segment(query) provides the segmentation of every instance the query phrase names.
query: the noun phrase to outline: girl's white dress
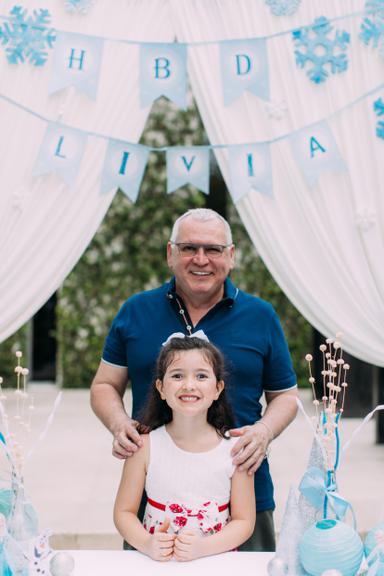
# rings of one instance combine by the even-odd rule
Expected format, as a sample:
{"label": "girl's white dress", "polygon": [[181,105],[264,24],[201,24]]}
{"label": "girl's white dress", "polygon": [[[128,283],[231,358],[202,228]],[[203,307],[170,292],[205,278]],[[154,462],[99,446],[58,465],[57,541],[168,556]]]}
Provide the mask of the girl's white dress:
{"label": "girl's white dress", "polygon": [[231,479],[235,469],[230,452],[238,438],[222,439],[216,447],[206,452],[193,453],[182,450],[174,442],[163,426],[149,433],[150,443],[150,455],[145,487],[148,499],[143,522],[144,527],[152,534],[167,516],[171,522],[170,531],[177,533],[183,528],[198,529],[205,534],[211,534],[219,531],[229,520],[229,506],[231,486]]}

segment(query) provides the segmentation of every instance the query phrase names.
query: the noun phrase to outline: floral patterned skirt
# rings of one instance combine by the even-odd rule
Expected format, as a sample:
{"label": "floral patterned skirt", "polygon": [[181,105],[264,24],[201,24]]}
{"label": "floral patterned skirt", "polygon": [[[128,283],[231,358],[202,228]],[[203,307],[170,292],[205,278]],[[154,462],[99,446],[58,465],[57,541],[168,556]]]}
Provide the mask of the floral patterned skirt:
{"label": "floral patterned skirt", "polygon": [[151,533],[155,532],[163,522],[165,518],[169,518],[170,522],[170,531],[174,533],[178,533],[183,529],[199,530],[202,534],[207,535],[213,534],[218,532],[230,521],[229,510],[229,503],[220,505],[215,501],[207,501],[196,507],[189,507],[182,503],[174,502],[160,503],[148,497],[148,499],[143,521],[144,528]]}

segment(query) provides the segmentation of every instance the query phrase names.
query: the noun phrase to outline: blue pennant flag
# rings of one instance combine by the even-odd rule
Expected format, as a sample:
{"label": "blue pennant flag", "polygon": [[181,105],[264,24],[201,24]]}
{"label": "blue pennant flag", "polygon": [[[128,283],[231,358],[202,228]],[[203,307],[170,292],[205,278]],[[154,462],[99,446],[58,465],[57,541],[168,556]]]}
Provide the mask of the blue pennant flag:
{"label": "blue pennant flag", "polygon": [[136,201],[146,165],[148,160],[149,150],[145,146],[130,144],[117,140],[109,140],[102,173],[101,188],[101,193],[107,193],[113,188],[120,188],[124,193],[132,202]]}
{"label": "blue pennant flag", "polygon": [[87,94],[89,98],[96,100],[103,49],[103,39],[79,34],[58,32],[53,56],[52,73],[49,86],[49,93],[53,93],[69,86],[75,86],[78,90]]}
{"label": "blue pennant flag", "polygon": [[230,179],[231,181],[230,192],[235,203],[253,189],[264,195],[273,197],[273,190],[272,169],[270,148],[269,144],[262,143],[258,144],[235,146],[229,147],[229,157]]}
{"label": "blue pennant flag", "polygon": [[228,41],[220,44],[220,49],[221,71],[224,101],[225,105],[229,105],[246,91],[248,91],[265,100],[269,100],[269,76],[268,69],[267,48],[265,39],[254,39],[256,40],[238,41]]}
{"label": "blue pennant flag", "polygon": [[173,147],[166,150],[167,174],[167,192],[168,194],[187,183],[191,184],[206,194],[209,193],[209,147]]}
{"label": "blue pennant flag", "polygon": [[345,165],[333,135],[329,126],[325,120],[302,129],[290,137],[294,157],[304,176],[309,186],[313,186],[317,181],[321,173],[325,171],[341,171],[345,170]]}
{"label": "blue pennant flag", "polygon": [[47,173],[54,172],[69,186],[73,186],[76,180],[84,152],[87,139],[87,134],[75,129],[69,128],[56,123],[49,123],[46,130],[35,164],[33,171],[33,175],[42,175]]}
{"label": "blue pennant flag", "polygon": [[182,109],[187,109],[187,104],[186,96],[187,92],[187,79],[186,62],[187,54],[186,45],[173,43],[174,44],[164,44],[142,44],[140,47],[140,95],[142,107],[150,106],[159,96],[164,96],[176,103]]}

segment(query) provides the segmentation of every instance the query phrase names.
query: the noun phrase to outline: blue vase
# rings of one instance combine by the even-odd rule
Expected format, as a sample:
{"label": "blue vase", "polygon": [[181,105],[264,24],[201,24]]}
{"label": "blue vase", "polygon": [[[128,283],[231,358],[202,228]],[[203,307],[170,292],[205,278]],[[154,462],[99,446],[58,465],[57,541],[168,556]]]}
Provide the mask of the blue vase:
{"label": "blue vase", "polygon": [[306,572],[312,576],[320,576],[327,570],[333,569],[337,570],[344,576],[355,576],[361,564],[363,556],[363,545],[359,536],[355,530],[345,523],[332,519],[325,519],[317,522],[305,531],[299,542],[299,552],[300,560]]}
{"label": "blue vase", "polygon": [[[364,544],[364,548],[365,556],[368,558],[371,553],[378,543],[377,538],[379,532],[384,532],[384,522],[381,522],[372,528],[368,533],[365,539]],[[369,564],[373,564],[374,558],[372,558],[369,562]]]}

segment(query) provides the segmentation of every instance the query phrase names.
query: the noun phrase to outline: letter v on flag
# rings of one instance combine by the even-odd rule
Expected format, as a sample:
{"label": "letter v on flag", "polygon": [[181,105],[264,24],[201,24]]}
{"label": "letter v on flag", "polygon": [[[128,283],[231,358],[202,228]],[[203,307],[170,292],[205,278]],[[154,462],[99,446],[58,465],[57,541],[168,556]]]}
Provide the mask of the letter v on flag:
{"label": "letter v on flag", "polygon": [[206,194],[209,194],[209,147],[173,147],[166,150],[167,174],[167,193],[171,193],[185,184],[190,183]]}

